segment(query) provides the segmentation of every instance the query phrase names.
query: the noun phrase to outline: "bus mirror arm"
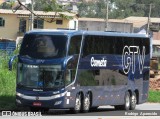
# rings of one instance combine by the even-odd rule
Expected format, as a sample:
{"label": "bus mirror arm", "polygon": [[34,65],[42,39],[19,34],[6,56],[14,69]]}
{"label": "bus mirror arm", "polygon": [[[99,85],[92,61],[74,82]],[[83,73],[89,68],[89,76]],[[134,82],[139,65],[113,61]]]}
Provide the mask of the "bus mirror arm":
{"label": "bus mirror arm", "polygon": [[12,64],[14,60],[18,57],[18,55],[14,55],[16,56],[11,57],[8,64],[10,72],[11,70],[12,72]]}

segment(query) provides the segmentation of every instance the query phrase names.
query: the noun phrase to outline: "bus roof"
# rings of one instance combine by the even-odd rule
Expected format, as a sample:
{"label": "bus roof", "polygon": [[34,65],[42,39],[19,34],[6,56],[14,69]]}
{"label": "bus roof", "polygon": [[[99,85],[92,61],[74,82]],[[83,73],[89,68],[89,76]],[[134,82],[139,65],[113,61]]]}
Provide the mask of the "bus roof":
{"label": "bus roof", "polygon": [[81,34],[88,35],[95,35],[110,36],[117,36],[132,37],[136,37],[149,38],[149,35],[145,34],[131,33],[114,32],[110,32],[98,31],[91,31],[75,30],[67,30],[51,29],[41,29],[39,30],[34,30],[27,32],[27,34],[38,33],[36,34],[41,34],[41,33],[45,34],[49,34],[62,35],[70,35],[68,36],[77,35],[79,34],[80,36]]}

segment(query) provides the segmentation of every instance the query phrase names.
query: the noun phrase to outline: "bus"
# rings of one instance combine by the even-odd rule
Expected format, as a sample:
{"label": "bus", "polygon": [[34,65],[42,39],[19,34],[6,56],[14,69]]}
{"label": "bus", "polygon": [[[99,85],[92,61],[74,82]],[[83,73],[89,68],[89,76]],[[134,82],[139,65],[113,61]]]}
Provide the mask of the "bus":
{"label": "bus", "polygon": [[70,109],[76,113],[81,112],[87,112],[93,109],[97,109],[99,106],[108,105],[114,106],[118,110],[134,110],[137,104],[143,103],[147,101],[149,84],[150,56],[150,37],[144,34],[128,33],[106,32],[95,31],[55,30],[34,30],[26,33],[23,39],[20,49],[19,54],[11,58],[9,62],[9,69],[12,70],[12,63],[16,57],[18,59],[17,66],[16,93],[16,105],[19,106],[29,107],[32,111],[39,110],[43,110],[47,111],[50,109]]}

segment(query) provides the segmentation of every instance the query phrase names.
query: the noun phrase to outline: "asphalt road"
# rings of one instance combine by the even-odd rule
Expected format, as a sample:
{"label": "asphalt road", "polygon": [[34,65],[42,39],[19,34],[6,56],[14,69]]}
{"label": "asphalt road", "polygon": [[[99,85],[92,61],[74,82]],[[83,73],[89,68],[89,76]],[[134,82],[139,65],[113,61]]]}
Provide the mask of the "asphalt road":
{"label": "asphalt road", "polygon": [[[47,114],[41,114],[44,116],[53,117],[51,116],[58,117],[62,117],[66,119],[71,116],[75,117],[80,116],[78,117],[84,116],[88,116],[86,117],[93,116],[95,117],[100,116],[98,117],[102,116],[117,117],[117,118],[114,119],[116,119],[119,117],[117,116],[124,116],[128,118],[129,116],[132,117],[138,116],[153,117],[153,118],[153,119],[157,119],[159,117],[158,119],[160,118],[160,103],[143,103],[145,104],[137,105],[135,110],[125,111],[123,110],[119,111],[114,109],[114,107],[110,106],[100,106],[96,111],[92,111],[87,113],[83,113],[73,114],[71,111],[67,110],[63,111],[65,110],[52,110],[54,109],[50,110]],[[2,112],[0,112],[0,117],[2,114]],[[156,118],[155,118],[154,117],[156,117]]]}
{"label": "asphalt road", "polygon": [[[58,110],[50,110],[48,114],[45,114],[45,116],[51,116],[55,115],[64,116],[160,116],[160,103],[143,103],[145,104],[141,104],[136,106],[136,110],[131,110],[127,112],[128,111],[118,111],[113,108],[115,107],[109,106],[100,106],[96,111],[92,111],[87,113],[85,113],[71,114],[73,113],[67,110],[66,111]],[[149,115],[146,115],[147,114]]]}

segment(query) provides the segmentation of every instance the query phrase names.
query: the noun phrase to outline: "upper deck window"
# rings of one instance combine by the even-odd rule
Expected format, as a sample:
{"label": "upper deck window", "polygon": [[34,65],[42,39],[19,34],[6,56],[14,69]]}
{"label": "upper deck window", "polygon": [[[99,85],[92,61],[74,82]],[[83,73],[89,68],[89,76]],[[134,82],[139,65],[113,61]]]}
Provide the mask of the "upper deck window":
{"label": "upper deck window", "polygon": [[67,37],[65,36],[55,35],[51,35],[35,34],[28,34],[30,35],[25,35],[24,40],[22,43],[20,53],[20,55],[23,55],[28,56],[34,58],[42,59],[53,58],[60,58],[65,56],[66,54],[66,47]]}

